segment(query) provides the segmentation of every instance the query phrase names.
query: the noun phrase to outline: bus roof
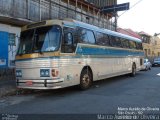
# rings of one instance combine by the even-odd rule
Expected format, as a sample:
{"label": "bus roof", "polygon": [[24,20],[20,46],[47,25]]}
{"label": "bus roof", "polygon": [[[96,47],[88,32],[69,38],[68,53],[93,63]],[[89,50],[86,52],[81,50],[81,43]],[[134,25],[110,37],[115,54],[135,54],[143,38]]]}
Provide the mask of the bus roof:
{"label": "bus roof", "polygon": [[[108,34],[113,36],[120,37],[126,39],[127,39],[138,42],[142,42],[143,41],[139,39],[131,36],[120,33],[106,29],[97,27],[97,26],[92,25],[78,21],[74,20],[72,20],[72,23],[74,23],[74,25],[80,27],[88,29],[99,32]],[[64,22],[65,24],[65,21]]]}
{"label": "bus roof", "polygon": [[140,39],[133,37],[120,33],[106,29],[102,28],[92,25],[78,21],[73,19],[67,19],[69,18],[61,20],[60,19],[48,20],[35,23],[30,24],[23,27],[22,30],[22,31],[26,31],[25,30],[34,28],[38,27],[47,26],[55,24],[62,26],[63,25],[69,27],[74,27],[72,28],[80,27],[92,30],[98,32],[105,33],[113,36],[120,37],[122,38],[131,40],[137,42],[143,42]]}

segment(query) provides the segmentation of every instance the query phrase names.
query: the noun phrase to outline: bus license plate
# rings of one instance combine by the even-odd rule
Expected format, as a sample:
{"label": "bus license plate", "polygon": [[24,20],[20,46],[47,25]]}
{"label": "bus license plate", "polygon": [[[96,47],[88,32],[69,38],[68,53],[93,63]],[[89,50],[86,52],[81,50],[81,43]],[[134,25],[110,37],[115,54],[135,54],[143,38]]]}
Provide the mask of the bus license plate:
{"label": "bus license plate", "polygon": [[26,85],[30,85],[28,86],[33,85],[33,82],[32,81],[28,81],[27,80]]}

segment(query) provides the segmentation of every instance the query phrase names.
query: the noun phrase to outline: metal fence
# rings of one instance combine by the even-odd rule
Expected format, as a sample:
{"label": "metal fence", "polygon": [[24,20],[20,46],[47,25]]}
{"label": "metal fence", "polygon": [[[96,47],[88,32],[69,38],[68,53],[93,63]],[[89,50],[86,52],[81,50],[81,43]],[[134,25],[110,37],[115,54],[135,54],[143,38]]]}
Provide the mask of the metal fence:
{"label": "metal fence", "polygon": [[61,19],[66,18],[71,18],[91,24],[101,27],[106,28],[111,30],[115,30],[115,28],[114,19],[109,19],[106,15],[99,13],[101,12],[95,13],[93,12],[95,11],[88,11],[84,9],[83,10],[83,6],[75,6],[64,2],[60,0],[0,0],[0,16],[7,16],[15,18],[21,18],[33,21],[38,21],[50,19],[61,18]]}

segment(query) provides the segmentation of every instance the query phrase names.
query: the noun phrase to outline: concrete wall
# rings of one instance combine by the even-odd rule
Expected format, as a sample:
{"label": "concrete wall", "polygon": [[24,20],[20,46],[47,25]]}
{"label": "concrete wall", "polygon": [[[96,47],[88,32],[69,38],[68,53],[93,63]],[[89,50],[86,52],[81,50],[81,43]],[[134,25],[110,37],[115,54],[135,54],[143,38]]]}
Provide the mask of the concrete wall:
{"label": "concrete wall", "polygon": [[[12,33],[15,34],[15,45],[11,46],[13,45],[8,45],[8,66],[10,67],[14,67],[14,65],[12,63],[13,60],[14,62],[16,53],[18,46],[19,39],[21,28],[19,27],[13,26],[4,24],[0,24],[0,31],[7,32],[8,34]],[[9,41],[9,38],[8,39]]]}

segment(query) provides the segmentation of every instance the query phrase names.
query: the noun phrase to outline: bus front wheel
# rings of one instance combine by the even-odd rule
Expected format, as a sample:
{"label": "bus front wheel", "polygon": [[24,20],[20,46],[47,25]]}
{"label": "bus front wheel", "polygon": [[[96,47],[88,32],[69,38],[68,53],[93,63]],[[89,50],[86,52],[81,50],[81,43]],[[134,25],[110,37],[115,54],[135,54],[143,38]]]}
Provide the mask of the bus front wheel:
{"label": "bus front wheel", "polygon": [[135,77],[136,73],[136,65],[134,63],[132,66],[132,71],[130,75],[131,77]]}
{"label": "bus front wheel", "polygon": [[86,69],[82,70],[80,78],[80,87],[82,90],[86,90],[87,89],[91,86],[92,82],[92,75],[90,70],[89,69]]}

